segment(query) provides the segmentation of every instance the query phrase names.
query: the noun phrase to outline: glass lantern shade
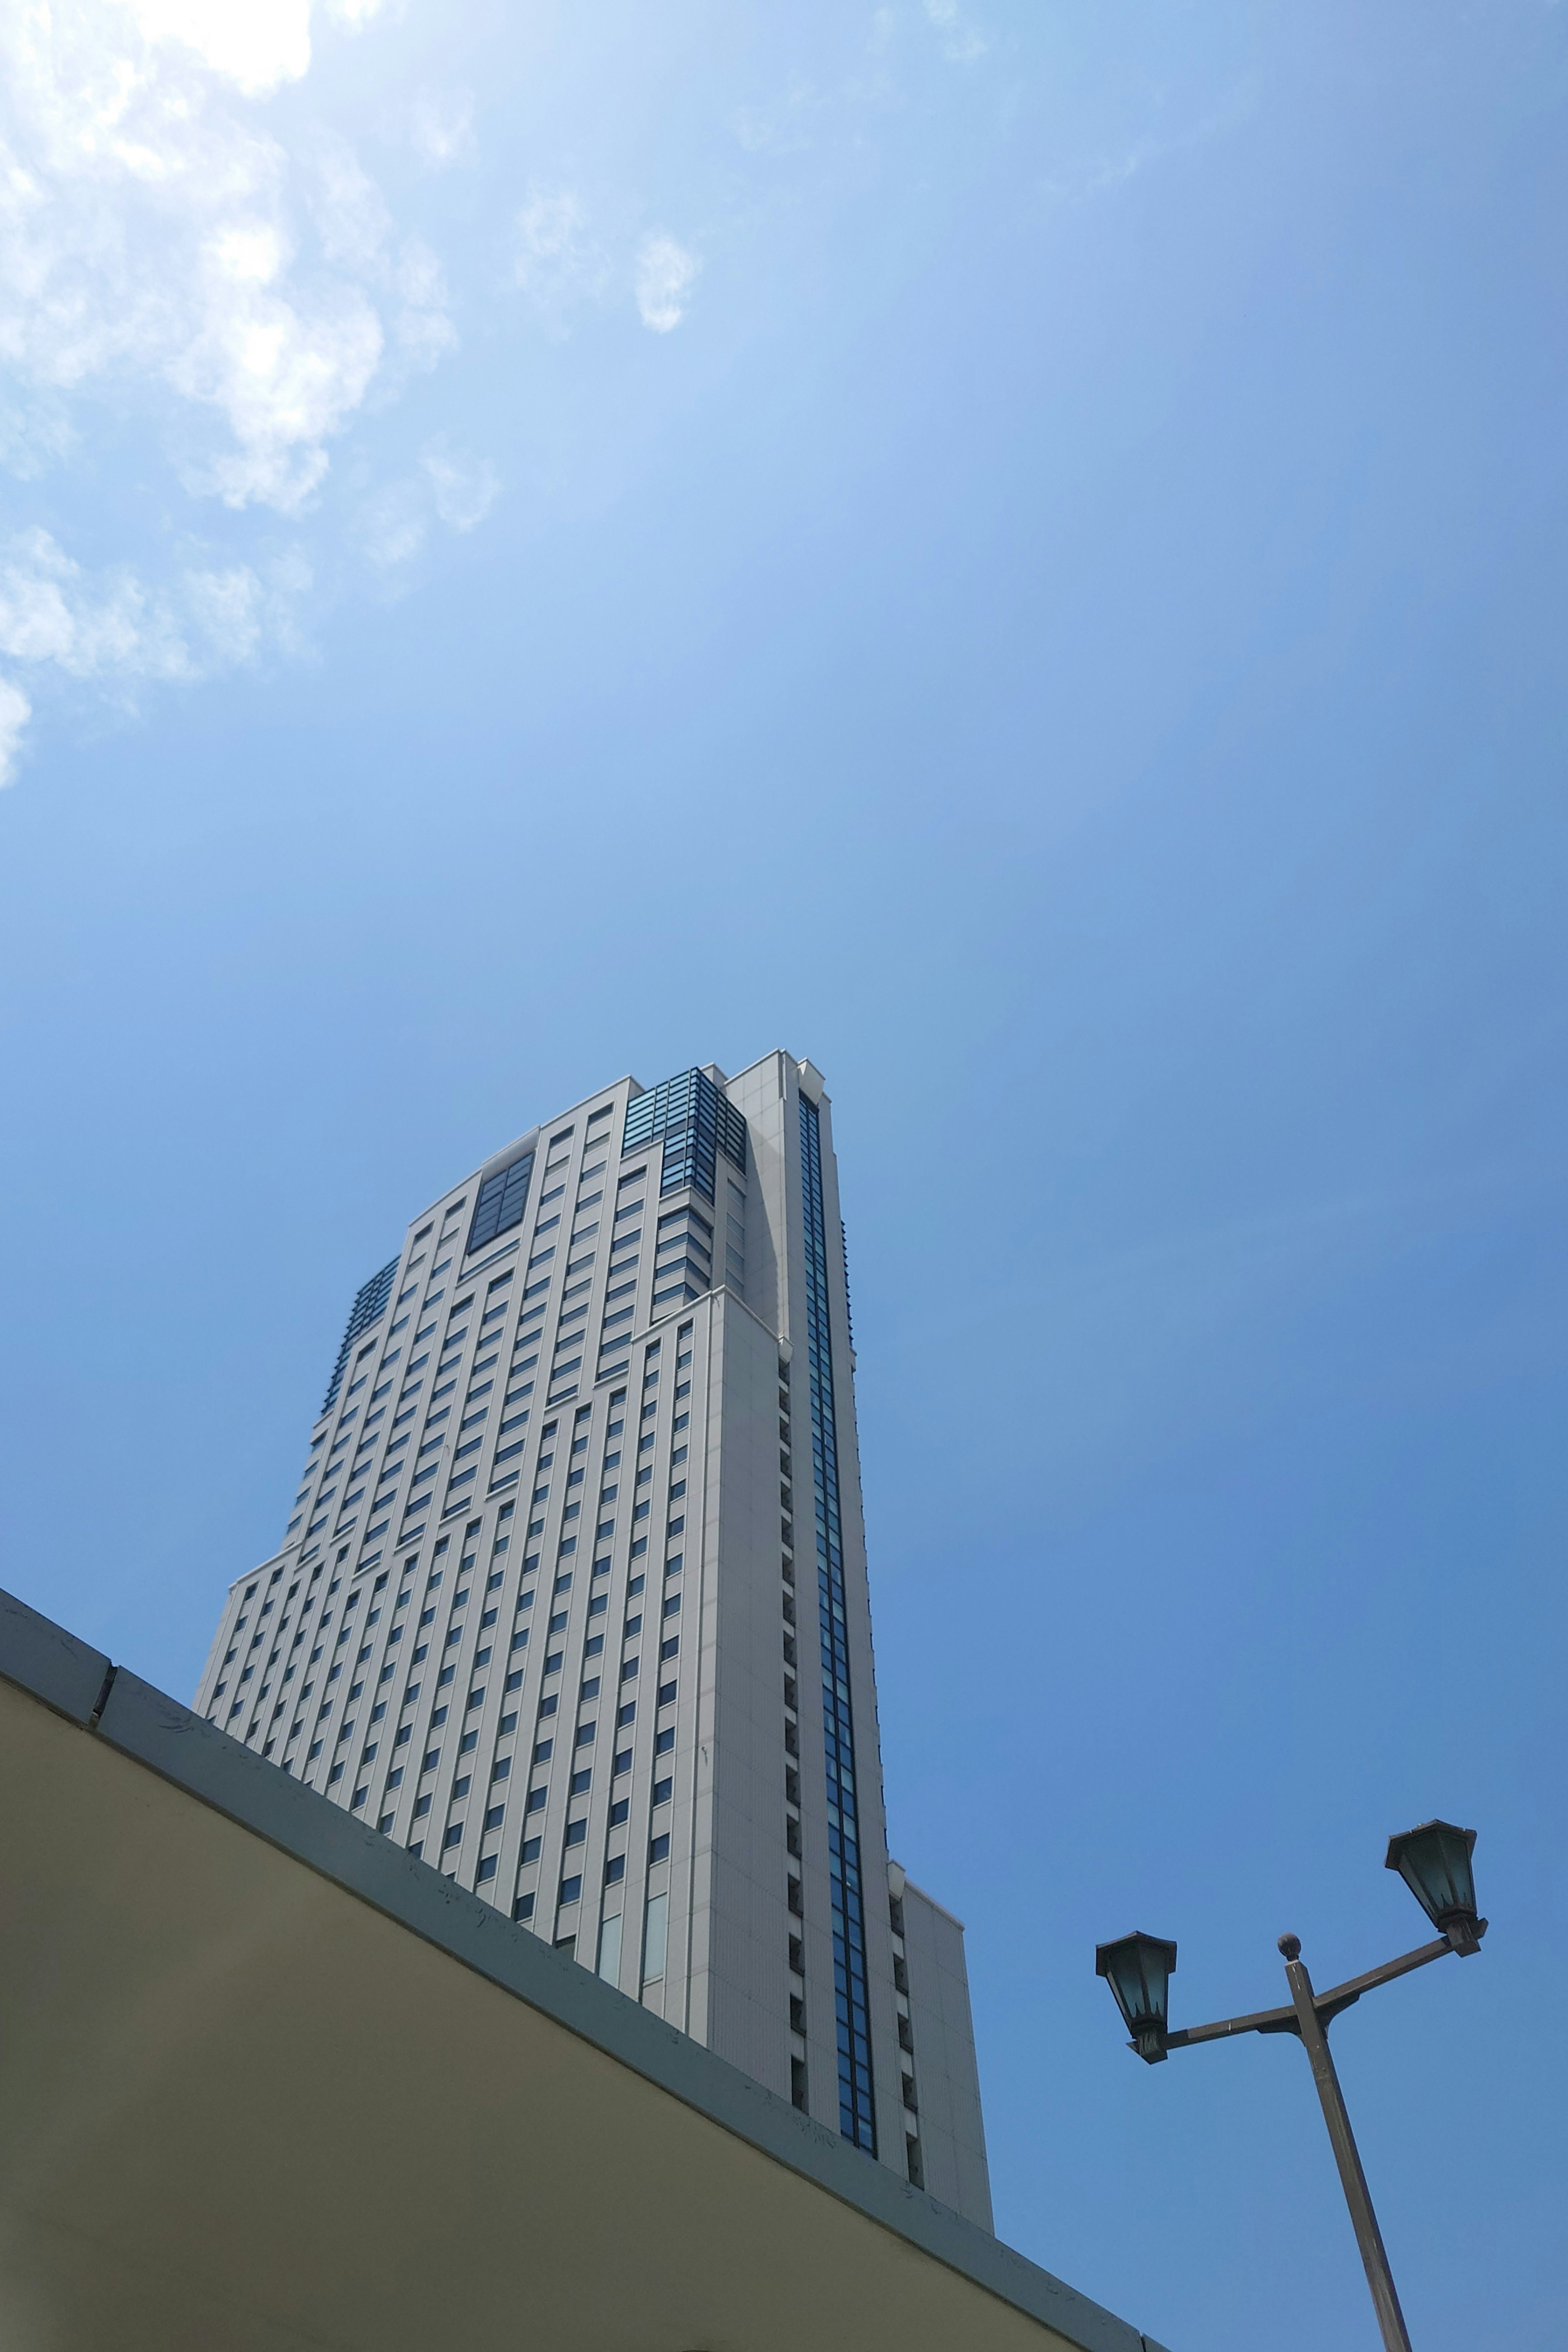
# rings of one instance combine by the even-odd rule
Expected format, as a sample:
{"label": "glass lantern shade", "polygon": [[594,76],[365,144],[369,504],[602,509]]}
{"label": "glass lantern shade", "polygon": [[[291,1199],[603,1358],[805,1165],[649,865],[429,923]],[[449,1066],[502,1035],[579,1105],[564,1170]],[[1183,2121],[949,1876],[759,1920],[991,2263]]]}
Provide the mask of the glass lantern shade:
{"label": "glass lantern shade", "polygon": [[1399,1873],[1434,1925],[1463,1953],[1478,1949],[1478,1925],[1471,1857],[1477,1832],[1436,1819],[1390,1840],[1384,1866]]}
{"label": "glass lantern shade", "polygon": [[1138,2053],[1151,2063],[1166,2057],[1169,1979],[1176,1968],[1176,1943],[1135,1933],[1096,1948],[1096,1972],[1108,1981]]}

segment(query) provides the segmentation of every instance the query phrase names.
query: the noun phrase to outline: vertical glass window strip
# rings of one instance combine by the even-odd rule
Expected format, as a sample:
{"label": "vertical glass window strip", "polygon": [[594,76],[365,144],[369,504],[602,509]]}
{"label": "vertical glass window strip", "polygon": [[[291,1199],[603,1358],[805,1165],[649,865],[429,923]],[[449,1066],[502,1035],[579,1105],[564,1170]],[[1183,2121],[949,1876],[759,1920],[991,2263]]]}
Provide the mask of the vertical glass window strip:
{"label": "vertical glass window strip", "polygon": [[805,1298],[828,1816],[828,1834],[841,2134],[874,2156],[876,2144],[849,1665],[847,1654],[827,1276],[827,1250],[822,1186],[820,1121],[816,1106],[802,1096],[799,1100],[805,1235]]}
{"label": "vertical glass window strip", "polygon": [[385,1310],[400,1260],[400,1254],[357,1292],[322,1407],[323,1413],[336,1401],[353,1345],[363,1331],[374,1326]]}

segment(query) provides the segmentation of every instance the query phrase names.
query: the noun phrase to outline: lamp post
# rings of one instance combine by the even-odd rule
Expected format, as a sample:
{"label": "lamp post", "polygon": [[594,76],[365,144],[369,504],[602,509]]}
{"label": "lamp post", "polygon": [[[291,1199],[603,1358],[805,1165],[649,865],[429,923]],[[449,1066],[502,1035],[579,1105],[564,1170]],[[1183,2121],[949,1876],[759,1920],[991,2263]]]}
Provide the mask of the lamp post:
{"label": "lamp post", "polygon": [[1168,2025],[1168,1986],[1176,1963],[1176,1944],[1138,1932],[1096,1948],[1096,1973],[1107,1979],[1138,2054],[1150,2063],[1163,2062],[1170,2051],[1249,2032],[1295,2033],[1307,2051],[1375,2308],[1385,2352],[1411,2352],[1410,2343],[1328,2043],[1329,2023],[1369,1990],[1452,1952],[1463,1958],[1478,1953],[1488,1922],[1477,1917],[1471,1860],[1477,1832],[1434,1820],[1389,1840],[1384,1866],[1400,1874],[1440,1934],[1436,1940],[1321,1993],[1315,1993],[1295,1935],[1279,1937],[1291,1998],[1289,2006],[1172,2032]]}

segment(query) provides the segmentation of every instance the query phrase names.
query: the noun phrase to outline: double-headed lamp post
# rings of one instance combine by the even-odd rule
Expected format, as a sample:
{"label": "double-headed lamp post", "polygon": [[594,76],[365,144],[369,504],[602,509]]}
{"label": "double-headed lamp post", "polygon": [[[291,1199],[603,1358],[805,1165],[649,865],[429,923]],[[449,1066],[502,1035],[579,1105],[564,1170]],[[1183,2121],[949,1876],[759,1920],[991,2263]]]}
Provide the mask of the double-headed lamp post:
{"label": "double-headed lamp post", "polygon": [[1439,1933],[1436,1940],[1321,1993],[1315,1992],[1296,1935],[1279,1937],[1291,1998],[1289,2006],[1173,2032],[1168,2030],[1168,1989],[1178,1950],[1175,1943],[1137,1933],[1096,1948],[1096,1972],[1108,1980],[1131,2039],[1130,2046],[1149,2063],[1161,2063],[1172,2050],[1250,2032],[1296,2033],[1307,2050],[1387,2352],[1412,2352],[1407,2333],[1329,2047],[1326,2032],[1332,2019],[1359,2000],[1363,1993],[1452,1952],[1465,1958],[1478,1952],[1488,1923],[1477,1917],[1471,1857],[1477,1832],[1434,1820],[1390,1840],[1384,1866],[1398,1871]]}

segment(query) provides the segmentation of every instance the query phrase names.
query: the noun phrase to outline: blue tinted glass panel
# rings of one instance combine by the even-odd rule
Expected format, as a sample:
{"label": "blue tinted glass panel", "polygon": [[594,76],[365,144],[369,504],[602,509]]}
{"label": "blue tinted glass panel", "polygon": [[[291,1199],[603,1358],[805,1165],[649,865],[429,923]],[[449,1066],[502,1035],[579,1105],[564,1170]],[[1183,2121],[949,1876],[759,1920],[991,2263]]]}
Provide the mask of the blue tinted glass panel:
{"label": "blue tinted glass panel", "polygon": [[468,1243],[468,1254],[519,1224],[524,1216],[535,1152],[531,1150],[485,1180],[478,1194]]}

